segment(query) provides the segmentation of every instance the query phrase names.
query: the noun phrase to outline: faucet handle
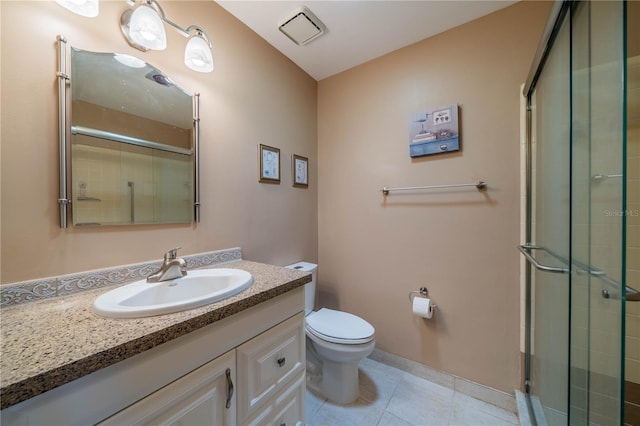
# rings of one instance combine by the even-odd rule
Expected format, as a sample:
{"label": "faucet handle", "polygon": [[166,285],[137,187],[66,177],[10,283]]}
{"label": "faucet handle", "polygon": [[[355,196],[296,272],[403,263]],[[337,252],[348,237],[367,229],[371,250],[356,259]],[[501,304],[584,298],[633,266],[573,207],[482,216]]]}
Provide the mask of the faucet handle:
{"label": "faucet handle", "polygon": [[177,251],[182,248],[180,247],[176,247],[166,252],[164,256],[165,261],[175,260],[177,257]]}

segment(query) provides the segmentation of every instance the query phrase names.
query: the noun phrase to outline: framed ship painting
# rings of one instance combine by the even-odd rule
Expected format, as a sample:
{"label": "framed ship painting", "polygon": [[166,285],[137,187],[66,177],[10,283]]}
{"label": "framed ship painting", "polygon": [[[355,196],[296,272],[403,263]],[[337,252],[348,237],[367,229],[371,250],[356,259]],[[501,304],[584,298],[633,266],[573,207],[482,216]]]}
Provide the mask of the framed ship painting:
{"label": "framed ship painting", "polygon": [[410,121],[410,140],[409,145],[411,158],[456,151],[460,150],[458,111],[458,104],[454,104],[430,110],[412,114]]}

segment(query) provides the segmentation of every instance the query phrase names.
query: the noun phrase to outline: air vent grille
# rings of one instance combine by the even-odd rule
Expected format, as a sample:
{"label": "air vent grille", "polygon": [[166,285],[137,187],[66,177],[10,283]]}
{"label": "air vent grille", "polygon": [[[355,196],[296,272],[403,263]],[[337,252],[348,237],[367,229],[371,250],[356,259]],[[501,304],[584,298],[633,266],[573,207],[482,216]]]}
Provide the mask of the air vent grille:
{"label": "air vent grille", "polygon": [[305,45],[322,35],[326,30],[326,28],[322,22],[304,6],[295,10],[292,16],[284,20],[279,26],[279,30],[295,43],[299,45]]}

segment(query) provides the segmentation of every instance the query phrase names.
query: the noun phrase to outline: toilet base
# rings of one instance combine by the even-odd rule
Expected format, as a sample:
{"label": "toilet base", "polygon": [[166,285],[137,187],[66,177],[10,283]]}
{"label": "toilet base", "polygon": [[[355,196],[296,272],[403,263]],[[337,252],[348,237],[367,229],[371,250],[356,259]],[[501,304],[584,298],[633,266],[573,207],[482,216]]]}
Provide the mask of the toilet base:
{"label": "toilet base", "polygon": [[345,405],[354,402],[359,397],[359,379],[358,366],[359,362],[343,363],[337,363],[329,361],[321,361],[311,352],[307,351],[307,378],[306,382],[307,388],[329,400],[335,403]]}
{"label": "toilet base", "polygon": [[353,402],[358,398],[359,394],[358,362],[346,363],[337,363],[324,360],[322,367],[322,391],[323,395],[332,401],[339,404],[348,404]]}

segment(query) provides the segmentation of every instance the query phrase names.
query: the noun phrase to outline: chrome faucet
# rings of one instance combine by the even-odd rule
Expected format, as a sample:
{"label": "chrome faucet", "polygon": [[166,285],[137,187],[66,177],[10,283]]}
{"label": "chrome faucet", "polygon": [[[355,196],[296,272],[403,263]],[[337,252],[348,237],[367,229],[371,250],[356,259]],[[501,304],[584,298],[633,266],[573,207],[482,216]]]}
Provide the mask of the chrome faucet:
{"label": "chrome faucet", "polygon": [[186,262],[183,258],[177,258],[177,251],[181,248],[179,247],[170,250],[164,254],[164,260],[159,270],[148,276],[146,281],[149,283],[153,283],[175,279],[187,275]]}

